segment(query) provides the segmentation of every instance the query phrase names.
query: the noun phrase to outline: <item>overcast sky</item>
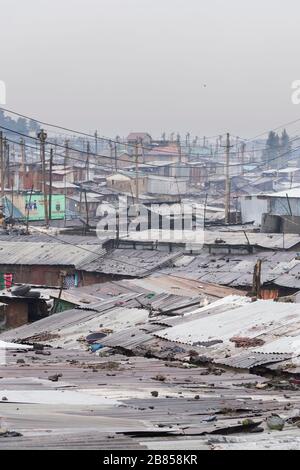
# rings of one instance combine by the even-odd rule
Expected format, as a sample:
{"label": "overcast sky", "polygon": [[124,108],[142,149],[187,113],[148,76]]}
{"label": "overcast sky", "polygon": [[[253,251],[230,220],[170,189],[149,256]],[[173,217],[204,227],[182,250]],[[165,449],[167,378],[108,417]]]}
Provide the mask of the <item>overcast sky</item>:
{"label": "overcast sky", "polygon": [[126,135],[130,131],[148,131],[155,136],[164,131],[187,132],[208,136],[228,131],[242,137],[251,137],[261,132],[297,118],[300,114],[300,107],[291,103],[291,83],[300,78],[299,54],[300,36],[300,2],[296,0],[62,0],[0,0],[0,40],[1,56],[0,79],[7,83],[7,107],[38,118],[88,131],[97,129],[105,136]]}

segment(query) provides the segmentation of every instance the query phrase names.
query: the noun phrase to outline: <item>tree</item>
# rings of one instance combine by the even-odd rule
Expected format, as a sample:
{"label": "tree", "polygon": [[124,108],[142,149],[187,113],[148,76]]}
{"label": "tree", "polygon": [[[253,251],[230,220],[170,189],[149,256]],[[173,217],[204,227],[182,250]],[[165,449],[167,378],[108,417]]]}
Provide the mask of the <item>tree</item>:
{"label": "tree", "polygon": [[276,164],[276,159],[278,155],[278,153],[280,149],[280,139],[278,135],[274,131],[270,131],[266,142],[266,148],[264,152],[264,160],[266,160],[266,163],[268,167],[277,165]]}
{"label": "tree", "polygon": [[281,135],[280,140],[280,151],[279,149],[280,154],[278,160],[278,168],[282,168],[288,165],[289,160],[291,155],[291,144],[289,136],[287,133],[286,129],[284,129]]}
{"label": "tree", "polygon": [[36,121],[32,120],[29,120],[28,127],[29,131],[34,132],[32,133],[36,133],[40,130],[40,126]]}

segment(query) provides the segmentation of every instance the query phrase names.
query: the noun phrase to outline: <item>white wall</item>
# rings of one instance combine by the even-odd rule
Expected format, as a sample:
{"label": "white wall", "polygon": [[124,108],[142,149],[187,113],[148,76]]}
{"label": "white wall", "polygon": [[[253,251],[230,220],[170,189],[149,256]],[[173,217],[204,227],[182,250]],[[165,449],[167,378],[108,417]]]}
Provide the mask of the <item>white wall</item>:
{"label": "white wall", "polygon": [[170,178],[171,179],[158,178],[154,178],[150,176],[148,178],[148,192],[152,194],[157,194],[157,195],[161,194],[180,195],[187,193],[187,182]]}
{"label": "white wall", "polygon": [[262,198],[258,196],[246,196],[241,198],[241,215],[243,223],[250,222],[254,221],[255,225],[261,225],[261,219],[263,213],[267,213],[269,210],[269,204],[267,198]]}

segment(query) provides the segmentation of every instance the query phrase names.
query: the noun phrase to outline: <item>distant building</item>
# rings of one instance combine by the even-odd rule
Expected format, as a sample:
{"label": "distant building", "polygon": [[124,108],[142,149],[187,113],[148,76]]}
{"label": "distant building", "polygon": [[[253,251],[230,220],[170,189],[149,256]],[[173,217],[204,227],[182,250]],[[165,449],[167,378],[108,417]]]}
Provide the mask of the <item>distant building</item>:
{"label": "distant building", "polygon": [[176,195],[180,197],[188,192],[188,178],[176,178],[159,176],[153,175],[148,175],[148,193],[155,195]]}
{"label": "distant building", "polygon": [[180,157],[179,146],[175,143],[163,146],[159,146],[155,147],[147,152],[143,151],[143,158],[144,162],[151,162],[157,160],[162,160],[168,162],[177,162],[186,160],[186,156],[182,154]]}
{"label": "distant building", "polygon": [[273,193],[268,193],[252,195],[248,195],[240,198],[242,223],[253,222],[257,225],[261,225],[263,214],[269,214],[281,216],[287,216],[300,217],[300,188],[294,188],[289,190]]}
{"label": "distant building", "polygon": [[145,132],[133,132],[128,135],[127,140],[128,144],[134,145],[132,144],[140,143],[147,146],[150,146],[152,142],[152,138],[151,135]]}
{"label": "distant building", "polygon": [[67,196],[66,202],[67,206],[68,213],[74,216],[80,216],[84,219],[88,218],[86,217],[92,218],[96,217],[97,209],[104,197],[100,194],[89,192],[83,192],[80,194],[74,194]]}
{"label": "distant building", "polygon": [[[107,183],[107,187],[118,191],[131,194],[135,197],[136,191],[136,182],[137,184],[136,176],[134,172],[130,173],[130,172],[123,173],[119,172],[121,173],[116,173],[106,178]],[[138,179],[138,185],[139,193],[143,193],[147,191],[147,176],[139,174]]]}

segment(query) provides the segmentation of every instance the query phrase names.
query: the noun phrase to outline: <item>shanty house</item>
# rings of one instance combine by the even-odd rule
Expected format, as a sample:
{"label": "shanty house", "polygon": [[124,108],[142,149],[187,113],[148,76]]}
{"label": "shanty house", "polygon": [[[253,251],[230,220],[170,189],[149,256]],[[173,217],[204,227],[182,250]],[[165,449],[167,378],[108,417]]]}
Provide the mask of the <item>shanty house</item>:
{"label": "shanty house", "polygon": [[176,195],[179,197],[182,195],[187,193],[188,189],[188,178],[176,178],[159,176],[153,175],[148,175],[148,194],[159,195],[165,194],[172,195]]}
{"label": "shanty house", "polygon": [[251,195],[241,197],[241,214],[243,223],[249,222],[253,222],[257,225],[261,225],[263,214],[269,214],[283,216],[293,216],[300,217],[300,188],[294,188],[292,189],[275,193],[270,193]]}

